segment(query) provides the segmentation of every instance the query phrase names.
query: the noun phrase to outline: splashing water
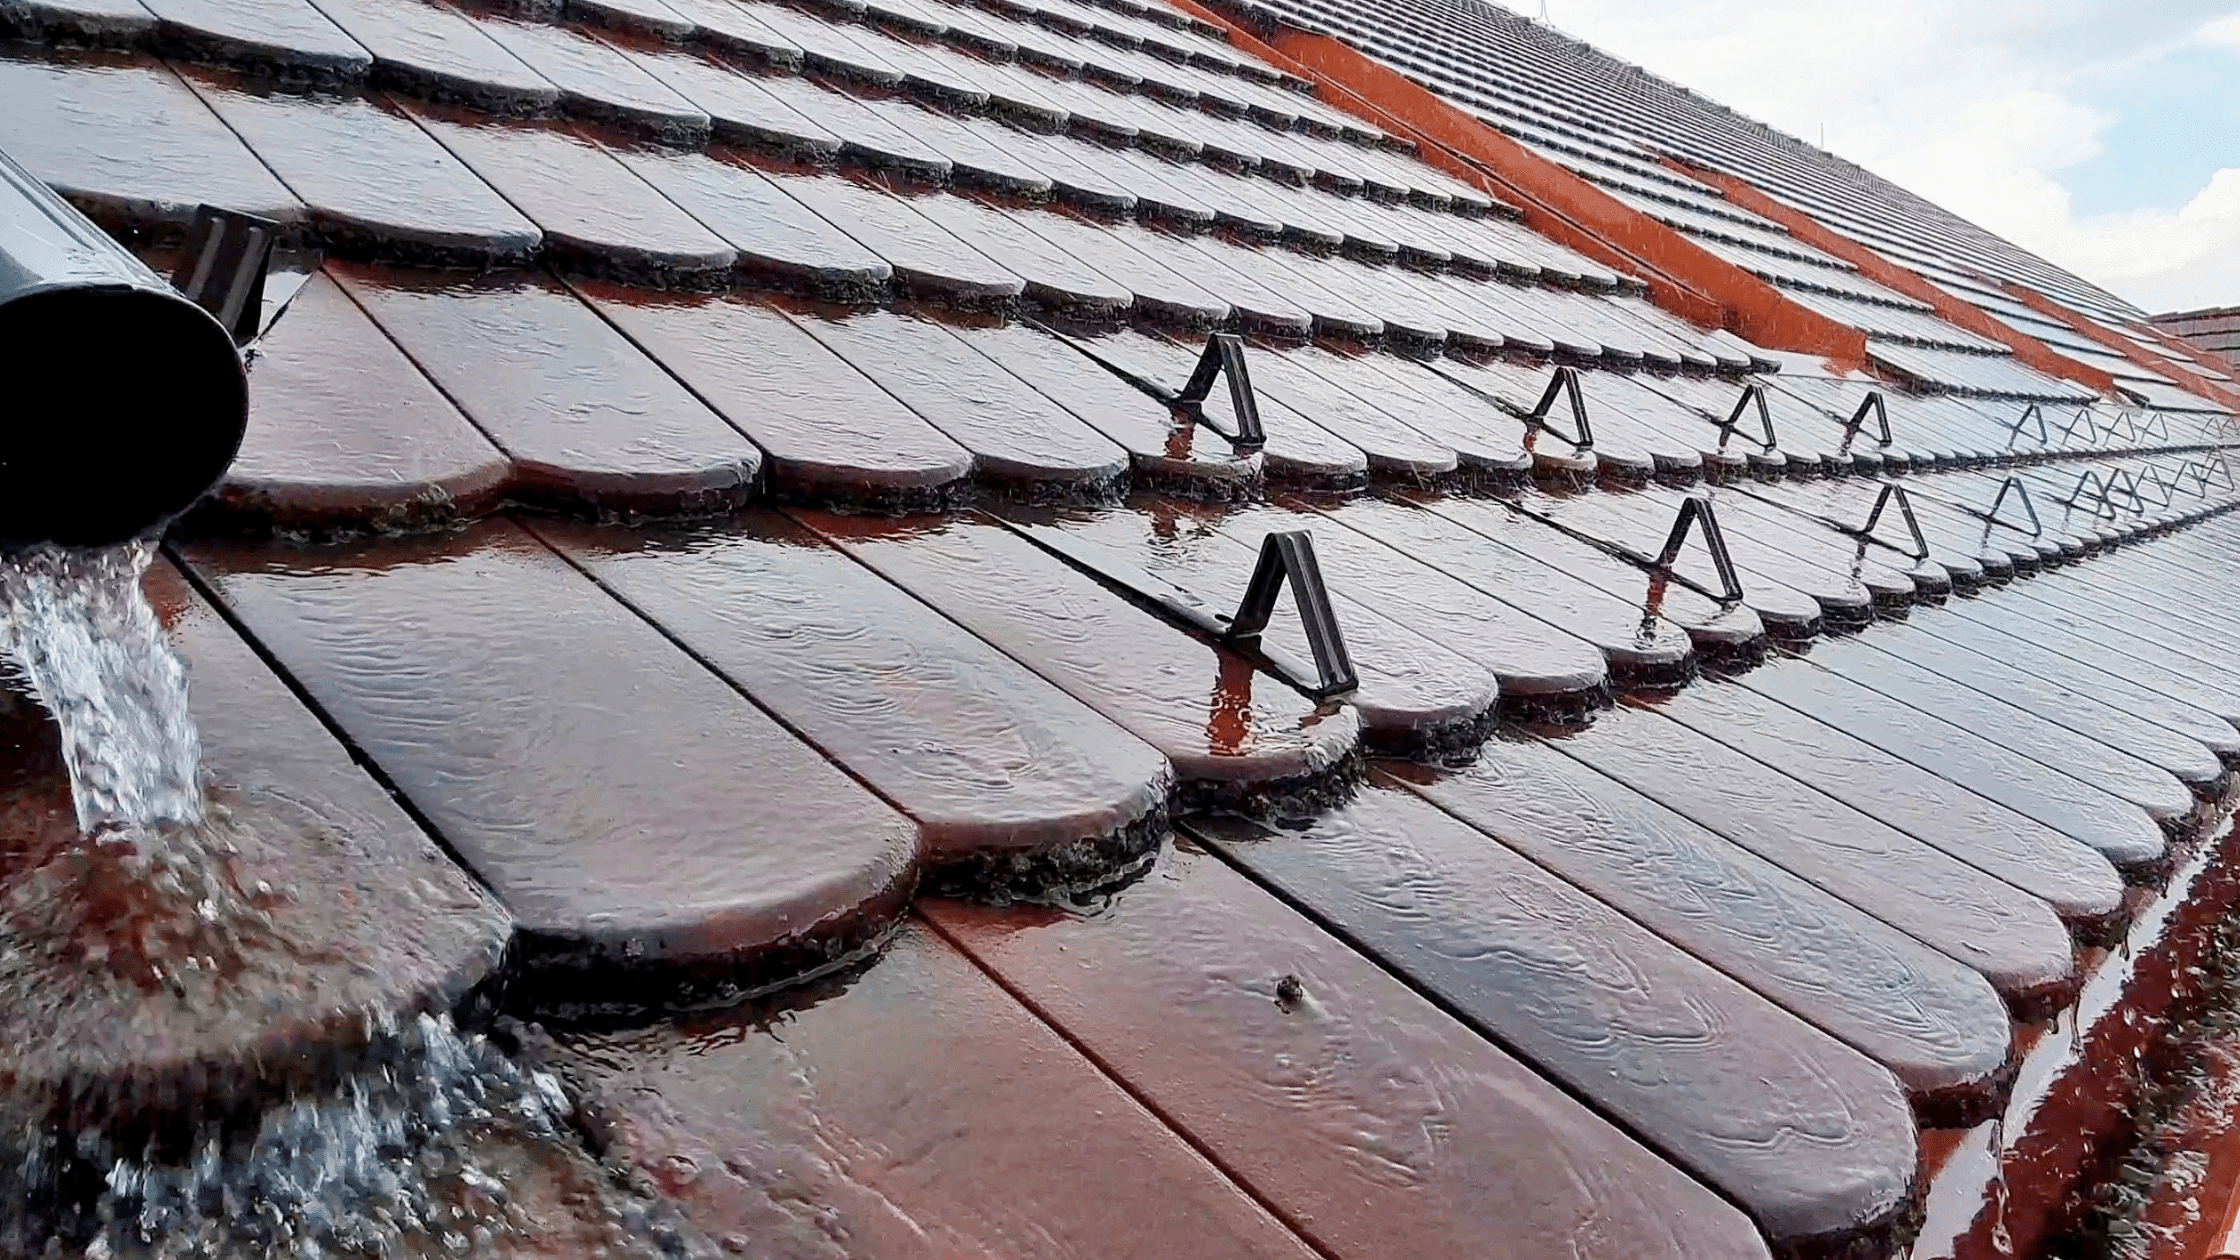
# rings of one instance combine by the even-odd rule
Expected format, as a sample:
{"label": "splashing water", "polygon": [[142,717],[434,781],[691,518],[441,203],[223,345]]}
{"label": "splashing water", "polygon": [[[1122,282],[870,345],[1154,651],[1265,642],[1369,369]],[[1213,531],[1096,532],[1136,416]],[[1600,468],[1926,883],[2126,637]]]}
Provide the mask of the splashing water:
{"label": "splashing water", "polygon": [[[379,899],[349,881],[349,846],[314,813],[269,792],[205,791],[184,671],[141,587],[156,548],[145,540],[100,550],[39,547],[0,556],[0,659],[60,728],[61,773],[0,792],[19,865],[0,879],[0,1007],[37,1034],[0,1049],[10,1090],[0,1093],[0,1255],[80,1256],[88,1260],[338,1260],[342,1257],[712,1257],[716,1250],[662,1202],[595,1159],[566,1125],[573,1110],[558,1083],[436,1015],[398,1016],[345,996],[375,958],[395,923],[359,913],[375,902],[393,914],[437,892],[385,886]],[[130,1073],[191,1044],[223,1042],[212,1030],[254,1027],[305,994],[363,1035],[330,1046],[318,1067],[268,1062],[258,1083],[198,1075],[157,1130],[124,1113],[141,1102]],[[31,1077],[120,1083],[106,1109],[60,1121],[49,1097],[23,1089]]]}
{"label": "splashing water", "polygon": [[69,1237],[68,1250],[92,1260],[203,1260],[370,1257],[640,1257],[646,1260],[712,1260],[717,1250],[650,1194],[625,1184],[566,1139],[573,1105],[554,1076],[522,1067],[480,1036],[461,1034],[447,1018],[425,1015],[381,1030],[360,1066],[326,1090],[265,1109],[250,1132],[210,1128],[166,1151],[121,1149],[104,1137],[47,1138],[7,1160],[20,1185],[0,1187],[38,1200],[54,1184],[91,1186],[62,1217],[0,1228],[0,1244],[23,1254],[58,1253],[50,1241]]}
{"label": "splashing water", "polygon": [[156,548],[151,539],[106,548],[78,549],[43,545],[0,558],[0,647],[59,725],[80,830],[92,836],[109,830],[193,826],[202,819],[198,733],[188,710],[186,677],[140,587]]}

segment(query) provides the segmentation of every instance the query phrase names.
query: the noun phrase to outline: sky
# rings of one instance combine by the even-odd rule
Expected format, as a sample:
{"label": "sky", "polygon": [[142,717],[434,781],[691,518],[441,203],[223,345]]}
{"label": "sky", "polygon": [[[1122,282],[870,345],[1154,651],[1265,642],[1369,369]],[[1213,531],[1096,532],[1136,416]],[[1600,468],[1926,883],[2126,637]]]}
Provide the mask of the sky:
{"label": "sky", "polygon": [[2154,312],[2240,303],[2240,0],[1544,0],[1505,0],[1508,6],[1794,135],[1848,158]]}

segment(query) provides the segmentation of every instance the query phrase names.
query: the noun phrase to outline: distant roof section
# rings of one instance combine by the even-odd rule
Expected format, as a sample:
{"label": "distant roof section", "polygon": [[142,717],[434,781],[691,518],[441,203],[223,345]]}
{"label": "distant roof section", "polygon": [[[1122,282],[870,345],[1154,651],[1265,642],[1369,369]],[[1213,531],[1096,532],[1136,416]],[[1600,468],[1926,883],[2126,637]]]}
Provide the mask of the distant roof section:
{"label": "distant roof section", "polygon": [[2229,364],[2240,364],[2240,305],[2154,315],[2150,320],[2158,328],[2182,338],[2196,347],[2219,356]]}
{"label": "distant roof section", "polygon": [[2137,320],[2145,313],[2118,297],[1854,164],[1535,22],[1481,0],[1222,0],[1222,7],[1282,21],[1339,38],[1482,115],[1487,121],[1579,169],[1582,164],[1640,197],[1661,202],[1657,217],[1717,215],[1729,240],[1774,236],[1754,216],[1702,205],[1706,189],[1679,176],[1659,160],[1665,154],[1737,176],[1936,281],[1980,290],[1982,276],[2022,284],[2095,316]]}

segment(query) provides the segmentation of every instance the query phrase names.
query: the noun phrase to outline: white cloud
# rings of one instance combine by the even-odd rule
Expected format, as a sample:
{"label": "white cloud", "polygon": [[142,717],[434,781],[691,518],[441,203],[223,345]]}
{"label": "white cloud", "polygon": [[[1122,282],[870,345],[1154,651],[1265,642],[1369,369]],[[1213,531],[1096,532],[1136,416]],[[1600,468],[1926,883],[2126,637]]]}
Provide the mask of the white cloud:
{"label": "white cloud", "polygon": [[1550,0],[1551,18],[1559,28],[1792,134],[1850,159],[2152,310],[2240,301],[2240,170],[2221,170],[2182,208],[2079,217],[2058,175],[2100,155],[2113,119],[2081,102],[2080,83],[2091,75],[2151,74],[2154,61],[2182,48],[2240,49],[2240,14],[2229,0],[2174,0],[2141,6],[2133,0],[1888,0],[1867,6],[1852,0]]}

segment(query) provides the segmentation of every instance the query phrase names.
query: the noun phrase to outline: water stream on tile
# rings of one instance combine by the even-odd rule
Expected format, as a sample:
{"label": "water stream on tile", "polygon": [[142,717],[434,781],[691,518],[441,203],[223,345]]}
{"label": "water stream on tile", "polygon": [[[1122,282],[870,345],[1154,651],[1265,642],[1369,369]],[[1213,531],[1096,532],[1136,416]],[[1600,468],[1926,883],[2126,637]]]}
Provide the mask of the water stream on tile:
{"label": "water stream on tile", "polygon": [[[0,557],[0,653],[5,659],[8,763],[0,772],[0,1010],[41,1013],[19,1024],[48,1031],[52,1044],[10,1046],[0,1116],[0,1253],[129,1257],[267,1257],[609,1254],[676,1255],[699,1249],[649,1200],[612,1181],[565,1129],[571,1107],[553,1079],[515,1064],[482,1037],[460,1034],[446,1017],[381,1009],[326,986],[312,1006],[344,1004],[310,1028],[354,1027],[332,1054],[309,1044],[243,1071],[227,1046],[266,1037],[338,963],[381,956],[370,937],[394,925],[340,914],[290,880],[319,877],[322,850],[341,840],[265,794],[206,789],[185,672],[141,586],[156,549],[145,540],[105,549],[35,548]],[[51,728],[21,701],[26,692],[47,712]]]}
{"label": "water stream on tile", "polygon": [[198,735],[188,709],[185,671],[166,643],[140,584],[155,552],[152,540],[139,540],[114,547],[89,549],[42,546],[0,558],[0,650],[60,726],[79,828],[90,835],[116,830],[193,826],[202,820]]}

